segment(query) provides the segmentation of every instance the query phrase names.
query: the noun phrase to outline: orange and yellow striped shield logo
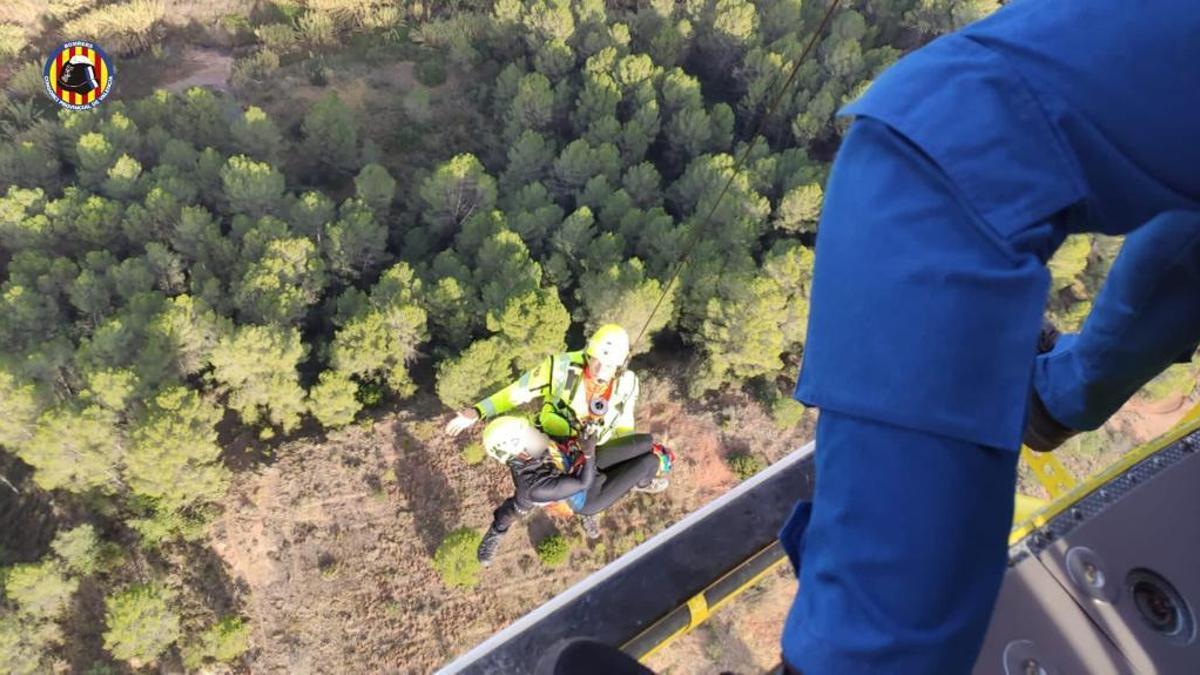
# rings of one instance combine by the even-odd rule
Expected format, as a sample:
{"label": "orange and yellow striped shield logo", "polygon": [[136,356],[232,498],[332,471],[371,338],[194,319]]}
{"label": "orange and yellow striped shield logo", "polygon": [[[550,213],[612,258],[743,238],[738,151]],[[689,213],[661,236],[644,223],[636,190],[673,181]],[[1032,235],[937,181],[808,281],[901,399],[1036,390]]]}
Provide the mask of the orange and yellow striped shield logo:
{"label": "orange and yellow striped shield logo", "polygon": [[70,41],[57,48],[47,60],[44,69],[44,83],[47,94],[61,106],[76,110],[85,110],[98,106],[111,92],[116,73],[111,60],[105,52],[91,42],[83,41]]}

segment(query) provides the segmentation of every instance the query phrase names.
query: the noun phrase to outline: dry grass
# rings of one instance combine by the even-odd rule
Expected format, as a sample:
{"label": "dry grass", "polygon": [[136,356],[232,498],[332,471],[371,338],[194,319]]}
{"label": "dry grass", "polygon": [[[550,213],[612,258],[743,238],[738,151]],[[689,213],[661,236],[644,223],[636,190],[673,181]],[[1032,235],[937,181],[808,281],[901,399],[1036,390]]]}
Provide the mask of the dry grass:
{"label": "dry grass", "polygon": [[89,38],[94,40],[111,53],[129,55],[147,50],[161,39],[166,9],[164,0],[133,0],[126,3],[99,7],[65,23],[62,28],[63,35],[70,35],[74,39]]}
{"label": "dry grass", "polygon": [[12,23],[30,29],[35,29],[39,26],[40,19],[47,10],[47,3],[43,0],[6,0],[0,3],[0,23]]}

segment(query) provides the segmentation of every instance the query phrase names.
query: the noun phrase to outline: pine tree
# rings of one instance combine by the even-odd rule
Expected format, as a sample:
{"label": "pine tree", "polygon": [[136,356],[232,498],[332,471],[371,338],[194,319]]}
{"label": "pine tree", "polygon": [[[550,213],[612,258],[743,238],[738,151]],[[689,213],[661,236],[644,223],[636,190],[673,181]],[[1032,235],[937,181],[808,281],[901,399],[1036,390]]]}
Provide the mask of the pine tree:
{"label": "pine tree", "polygon": [[[304,238],[291,237],[271,240],[266,243],[261,258],[251,263],[235,289],[235,301],[244,318],[250,321],[264,323],[291,324],[303,317],[308,308],[318,300],[326,282],[325,265],[312,242]],[[338,263],[349,264],[346,260],[340,258]]]}
{"label": "pine tree", "polygon": [[330,349],[330,365],[338,372],[384,383],[398,396],[407,397],[415,393],[416,387],[406,367],[417,355],[419,345],[428,339],[425,310],[420,307],[416,299],[421,293],[421,285],[407,263],[400,263],[387,271],[373,289],[368,300],[343,317]]}
{"label": "pine tree", "polygon": [[127,661],[135,668],[152,663],[182,636],[180,616],[169,606],[176,595],[160,582],[133,586],[109,596],[105,602],[106,609],[104,641],[104,647],[115,658]]}
{"label": "pine tree", "polygon": [[335,174],[351,172],[359,166],[359,146],[358,129],[351,112],[336,95],[331,93],[314,104],[305,116],[301,128],[303,139],[300,150],[304,155],[324,170]]}
{"label": "pine tree", "polygon": [[436,392],[442,403],[454,410],[475,402],[484,396],[508,384],[512,377],[513,356],[510,345],[502,336],[475,341],[458,356],[441,362],[437,370]]}
{"label": "pine tree", "polygon": [[564,350],[566,333],[570,323],[570,315],[559,299],[556,289],[548,287],[511,297],[501,311],[488,313],[487,329],[504,337],[510,346],[511,358],[517,370],[524,370],[532,367],[547,355]]}
{"label": "pine tree", "polygon": [[275,212],[280,207],[285,185],[283,175],[266,163],[257,162],[243,155],[237,155],[229,159],[220,171],[220,177],[228,204],[233,213],[244,213],[255,217]]}
{"label": "pine tree", "polygon": [[58,562],[51,560],[46,560],[41,562],[24,564],[15,566],[7,572],[4,587],[7,598],[16,605],[19,614],[27,620],[37,621],[54,620],[62,616],[79,585],[78,580],[67,575]]}
{"label": "pine tree", "polygon": [[392,201],[395,197],[396,187],[396,181],[382,165],[371,163],[363,167],[355,178],[355,196],[372,211],[377,218],[385,218],[389,214]]}
{"label": "pine tree", "polygon": [[303,389],[299,386],[297,367],[306,354],[307,348],[302,344],[299,333],[295,328],[248,325],[236,328],[232,333],[221,337],[212,352],[212,379],[229,394],[227,406],[236,411],[245,423],[253,425],[265,420],[280,427],[286,432],[294,428],[305,409]]}
{"label": "pine tree", "polygon": [[221,449],[217,442],[216,425],[222,417],[221,409],[205,401],[195,392],[180,386],[164,389],[153,399],[142,419],[131,431],[129,448],[125,456],[124,474],[131,490],[137,494],[155,500],[160,509],[177,511],[193,505],[215,502],[224,495],[230,474],[219,461]]}
{"label": "pine tree", "polygon": [[59,531],[52,542],[51,547],[68,571],[74,575],[83,576],[89,576],[95,572],[100,562],[100,541],[94,527],[90,524],[84,524],[71,529]]}
{"label": "pine tree", "polygon": [[48,410],[40,416],[33,437],[17,450],[18,457],[35,468],[33,479],[38,486],[46,490],[63,489],[73,492],[83,492],[94,489],[104,492],[116,492],[120,486],[120,477],[117,469],[122,455],[122,439],[112,412],[98,406],[90,406],[81,410],[62,406]]}
{"label": "pine tree", "polygon": [[632,353],[636,354],[649,350],[653,336],[671,322],[674,314],[675,286],[667,294],[655,314],[651,314],[662,293],[662,284],[657,280],[647,277],[642,262],[635,257],[619,264],[614,264],[604,269],[588,272],[581,276],[576,295],[580,304],[579,318],[583,320],[586,334],[604,324],[613,323],[626,327],[633,339],[646,327],[641,341],[632,345]]}
{"label": "pine tree", "polygon": [[284,139],[278,128],[262,109],[250,105],[231,126],[230,130],[234,145],[239,152],[253,159],[270,164],[276,163],[284,146]]}
{"label": "pine tree", "polygon": [[378,222],[374,213],[379,213],[358,200],[352,200],[343,205],[341,217],[326,227],[322,245],[331,271],[340,278],[352,281],[364,278],[372,278],[390,257],[386,250],[388,232],[386,227]]}
{"label": "pine tree", "polygon": [[19,448],[33,437],[35,426],[41,407],[36,388],[33,384],[23,381],[9,371],[0,366],[0,446],[12,449]]}
{"label": "pine tree", "polygon": [[336,371],[326,371],[321,374],[318,383],[309,391],[308,408],[310,413],[327,429],[342,427],[352,422],[363,405],[355,398],[359,387],[346,375]]}
{"label": "pine tree", "polygon": [[461,154],[441,165],[420,187],[419,194],[424,203],[423,218],[437,237],[453,231],[474,214],[488,212],[494,207],[497,193],[495,180],[487,174],[478,160],[471,154]]}

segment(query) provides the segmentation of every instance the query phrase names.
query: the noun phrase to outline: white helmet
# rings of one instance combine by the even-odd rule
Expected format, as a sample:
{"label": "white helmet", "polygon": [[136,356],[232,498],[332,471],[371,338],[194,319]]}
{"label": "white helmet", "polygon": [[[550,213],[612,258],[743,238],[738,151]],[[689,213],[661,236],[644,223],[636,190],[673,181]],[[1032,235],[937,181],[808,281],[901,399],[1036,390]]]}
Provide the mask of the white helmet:
{"label": "white helmet", "polygon": [[546,452],[551,443],[550,439],[540,431],[526,418],[515,416],[502,416],[490,422],[483,432],[482,442],[486,453],[501,462],[506,463],[523,455],[529,458],[539,457]]}
{"label": "white helmet", "polygon": [[616,324],[606,324],[597,329],[588,342],[586,354],[597,361],[602,368],[602,376],[606,379],[611,378],[616,371],[624,366],[630,352],[630,341],[627,332],[620,326]]}

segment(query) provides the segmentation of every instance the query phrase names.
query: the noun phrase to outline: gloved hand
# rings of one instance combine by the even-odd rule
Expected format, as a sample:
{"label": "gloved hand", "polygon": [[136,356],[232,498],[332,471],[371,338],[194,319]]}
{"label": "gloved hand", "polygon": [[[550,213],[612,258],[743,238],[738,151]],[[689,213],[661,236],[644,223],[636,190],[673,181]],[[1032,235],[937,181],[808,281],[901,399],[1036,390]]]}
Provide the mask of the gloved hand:
{"label": "gloved hand", "polygon": [[451,436],[457,436],[467,429],[474,425],[480,418],[479,412],[473,408],[467,408],[457,413],[456,417],[449,422],[444,429],[445,433]]}

